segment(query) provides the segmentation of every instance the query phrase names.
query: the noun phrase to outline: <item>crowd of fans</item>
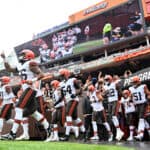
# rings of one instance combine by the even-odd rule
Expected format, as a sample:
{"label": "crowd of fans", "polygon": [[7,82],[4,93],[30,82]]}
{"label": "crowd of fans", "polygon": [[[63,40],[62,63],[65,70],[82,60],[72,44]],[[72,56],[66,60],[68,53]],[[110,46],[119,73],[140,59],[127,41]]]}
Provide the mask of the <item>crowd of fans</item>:
{"label": "crowd of fans", "polygon": [[115,27],[114,30],[112,25],[110,24],[112,23],[106,22],[103,28],[103,42],[104,44],[108,44],[112,42],[118,41],[122,39],[124,39],[128,37],[135,36],[140,34],[143,33],[144,29],[143,31],[143,21],[141,13],[137,13],[136,11],[135,16],[131,17],[130,16],[130,20],[134,23],[129,24],[127,27],[124,28],[122,27]]}
{"label": "crowd of fans", "polygon": [[61,58],[65,56],[71,55],[73,52],[73,47],[77,42],[78,39],[77,38],[80,33],[81,33],[81,29],[80,28],[76,26],[77,27],[69,28],[68,30],[64,30],[64,31],[53,34],[52,39],[52,49],[49,49],[47,44],[43,44],[39,50],[40,52],[41,62],[48,62],[48,61]]}

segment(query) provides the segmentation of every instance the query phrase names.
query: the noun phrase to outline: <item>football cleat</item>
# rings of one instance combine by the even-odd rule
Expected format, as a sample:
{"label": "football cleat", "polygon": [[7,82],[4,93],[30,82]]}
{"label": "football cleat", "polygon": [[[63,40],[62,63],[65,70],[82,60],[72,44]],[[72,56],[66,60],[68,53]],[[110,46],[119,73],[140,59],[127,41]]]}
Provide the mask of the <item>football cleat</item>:
{"label": "football cleat", "polygon": [[45,141],[45,142],[49,142],[52,141],[52,140],[54,136],[53,131],[50,136],[51,137],[48,137]]}
{"label": "football cleat", "polygon": [[9,140],[14,140],[16,138],[16,134],[11,131],[9,132],[11,133],[6,134],[1,136],[2,139]]}
{"label": "football cleat", "polygon": [[69,135],[65,135],[65,137],[61,137],[60,140],[61,141],[69,141]]}
{"label": "football cleat", "polygon": [[23,140],[29,140],[29,135],[22,134],[22,135],[15,139],[16,140],[20,141]]}
{"label": "football cleat", "polygon": [[99,138],[96,134],[95,136],[91,137],[90,140],[99,140]]}
{"label": "football cleat", "polygon": [[59,141],[59,137],[58,136],[54,136],[51,141],[55,142],[53,141]]}
{"label": "football cleat", "polygon": [[109,142],[113,141],[113,134],[111,134],[113,133],[109,134],[108,142],[109,140]]}
{"label": "football cleat", "polygon": [[133,139],[134,141],[133,136],[129,136],[127,140],[128,141],[133,141]]}
{"label": "football cleat", "polygon": [[136,136],[133,137],[138,141],[142,141],[143,138],[144,137],[139,134]]}

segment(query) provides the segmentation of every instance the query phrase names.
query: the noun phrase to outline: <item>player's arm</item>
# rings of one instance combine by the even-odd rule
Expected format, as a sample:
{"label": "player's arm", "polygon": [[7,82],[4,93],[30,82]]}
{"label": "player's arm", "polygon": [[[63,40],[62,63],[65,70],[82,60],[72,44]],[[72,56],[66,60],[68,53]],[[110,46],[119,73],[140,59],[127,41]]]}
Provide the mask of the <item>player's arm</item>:
{"label": "player's arm", "polygon": [[119,83],[117,83],[116,86],[117,92],[118,90],[118,94],[121,98],[122,94],[122,90],[121,87]]}
{"label": "player's arm", "polygon": [[29,64],[30,68],[30,70],[35,74],[37,75],[37,80],[39,80],[43,78],[44,76],[44,74],[41,70],[39,66],[36,62],[30,62],[30,66]]}
{"label": "player's arm", "polygon": [[11,65],[7,62],[6,57],[4,53],[2,53],[1,56],[4,62],[5,69],[9,72],[13,72],[14,73],[18,72],[17,68],[15,67],[16,68],[11,67]]}
{"label": "player's arm", "polygon": [[80,83],[76,78],[74,81],[74,85],[76,90],[76,94],[79,95],[82,93],[82,89],[80,85]]}
{"label": "player's arm", "polygon": [[98,91],[97,90],[96,95],[99,100],[99,101],[103,101],[103,96],[102,96],[100,91]]}

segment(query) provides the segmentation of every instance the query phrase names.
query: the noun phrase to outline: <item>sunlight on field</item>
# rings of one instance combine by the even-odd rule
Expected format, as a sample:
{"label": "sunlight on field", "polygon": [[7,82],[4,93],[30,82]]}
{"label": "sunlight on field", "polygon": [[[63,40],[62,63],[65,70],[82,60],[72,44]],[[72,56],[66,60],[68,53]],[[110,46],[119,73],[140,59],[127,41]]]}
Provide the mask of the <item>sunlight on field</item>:
{"label": "sunlight on field", "polygon": [[132,149],[118,146],[104,145],[99,145],[87,144],[71,143],[66,143],[60,142],[56,143],[52,142],[54,143],[47,143],[39,141],[40,142],[31,141],[25,142],[27,141],[22,142],[24,141],[19,142],[18,140],[18,142],[12,141],[0,141],[0,150],[134,150]]}

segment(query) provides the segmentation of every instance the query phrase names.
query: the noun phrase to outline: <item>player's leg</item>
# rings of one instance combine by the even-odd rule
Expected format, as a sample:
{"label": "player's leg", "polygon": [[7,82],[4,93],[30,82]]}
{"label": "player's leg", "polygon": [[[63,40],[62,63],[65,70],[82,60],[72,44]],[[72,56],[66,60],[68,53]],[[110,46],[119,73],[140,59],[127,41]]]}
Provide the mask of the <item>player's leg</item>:
{"label": "player's leg", "polygon": [[[51,122],[52,126],[51,133],[50,137],[46,139],[46,142],[53,141],[55,141],[53,140],[56,138],[58,132],[57,119],[57,114],[58,114],[57,110],[54,110],[52,113],[52,121]],[[54,135],[56,137],[54,138]]]}
{"label": "player's leg", "polygon": [[29,135],[29,121],[28,117],[23,117],[22,123],[21,124],[23,128],[23,134],[17,138],[15,139],[18,140],[29,140],[30,136]]}
{"label": "player's leg", "polygon": [[97,119],[97,113],[99,112],[93,112],[92,117],[92,124],[93,132],[93,136],[89,139],[94,140],[98,140],[99,139],[98,132],[97,121],[96,123]]}
{"label": "player's leg", "polygon": [[47,139],[50,135],[51,133],[51,128],[46,118],[40,113],[36,110],[32,115],[32,117],[36,120],[41,123],[46,131],[47,135]]}
{"label": "player's leg", "polygon": [[72,123],[73,119],[72,121],[72,116],[74,109],[77,104],[76,103],[78,102],[74,101],[71,101],[67,103],[66,108],[66,121],[65,128],[66,126],[65,134],[65,138],[60,139],[63,141],[68,141],[69,140],[70,132],[72,128],[73,122]]}
{"label": "player's leg", "polygon": [[137,109],[139,116],[138,115],[139,119],[138,126],[138,132],[136,137],[135,135],[135,139],[138,140],[142,140],[144,136],[144,131],[145,127],[144,116],[146,105],[144,104],[139,104],[138,106],[137,104]]}
{"label": "player's leg", "polygon": [[74,132],[77,139],[79,135],[79,129],[80,131],[81,132],[84,139],[86,138],[85,128],[83,122],[82,121],[78,116],[78,102],[74,109],[74,111],[72,115],[73,119],[75,122],[75,124],[78,126],[74,126]]}
{"label": "player's leg", "polygon": [[116,140],[120,141],[122,138],[124,134],[120,127],[118,117],[117,116],[120,105],[118,101],[114,101],[116,102],[112,102],[111,105],[109,112],[110,112],[112,117],[112,121],[116,129]]}
{"label": "player's leg", "polygon": [[6,120],[10,119],[11,116],[12,104],[7,104],[3,106],[0,116],[0,137],[1,139],[1,135],[4,125],[4,120]]}
{"label": "player's leg", "polygon": [[105,127],[107,131],[109,136],[108,140],[110,143],[113,139],[113,135],[109,124],[108,124],[106,115],[105,110],[102,110],[99,115],[100,116],[104,126],[105,126]]}
{"label": "player's leg", "polygon": [[127,140],[128,141],[133,141],[134,130],[135,128],[134,124],[134,120],[135,114],[134,113],[131,113],[127,114],[127,119],[129,127],[129,136]]}

